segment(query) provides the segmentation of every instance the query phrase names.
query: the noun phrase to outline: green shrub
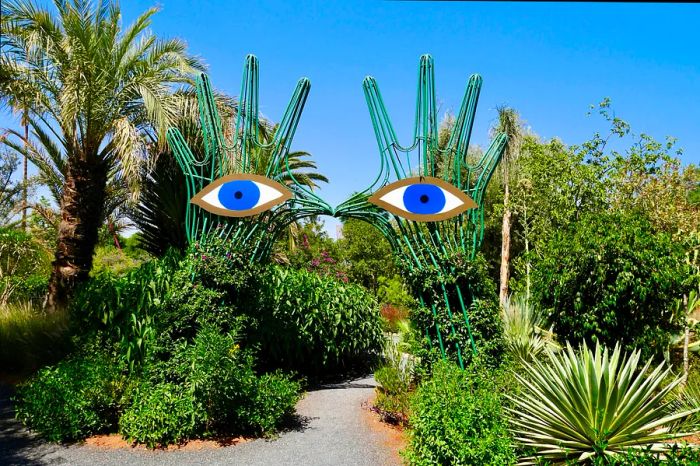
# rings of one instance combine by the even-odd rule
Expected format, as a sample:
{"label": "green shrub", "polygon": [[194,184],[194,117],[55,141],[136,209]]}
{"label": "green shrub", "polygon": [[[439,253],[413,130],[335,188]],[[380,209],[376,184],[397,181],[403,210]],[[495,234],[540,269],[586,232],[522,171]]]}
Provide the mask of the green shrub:
{"label": "green shrub", "polygon": [[42,366],[56,362],[68,352],[71,347],[68,329],[68,321],[66,313],[61,311],[47,314],[33,307],[32,303],[12,303],[0,307],[0,372],[30,373]]}
{"label": "green shrub", "polygon": [[274,431],[284,416],[291,414],[298,399],[299,384],[278,373],[259,376],[253,371],[254,359],[250,351],[240,349],[236,332],[221,334],[215,326],[207,324],[199,332],[192,344],[184,347],[173,358],[180,364],[179,371],[184,383],[194,394],[196,400],[203,405],[207,415],[207,432],[236,432],[264,434]]}
{"label": "green shrub", "polygon": [[102,245],[95,248],[92,268],[90,272],[91,276],[107,273],[112,274],[117,276],[121,276],[137,268],[149,259],[147,252],[142,251],[138,254],[135,250],[133,254],[127,254],[126,250],[121,250],[111,244],[107,245]]}
{"label": "green shrub", "polygon": [[514,407],[510,409],[514,434],[525,447],[534,450],[532,456],[523,460],[534,461],[537,457],[559,463],[578,458],[582,459],[617,455],[632,447],[641,448],[650,446],[657,452],[667,449],[666,443],[685,434],[669,433],[669,427],[692,414],[694,411],[675,411],[669,396],[682,379],[675,377],[668,385],[662,385],[672,371],[662,363],[652,370],[652,358],[643,367],[639,367],[640,352],[636,351],[628,355],[623,354],[619,345],[612,352],[598,344],[592,351],[584,343],[576,352],[570,345],[560,353],[548,353],[549,359],[547,363],[536,359],[522,364],[523,374],[515,374],[522,387],[522,392],[513,398]]}
{"label": "green shrub", "polygon": [[132,441],[146,444],[151,447],[176,443],[192,438],[223,434],[268,434],[274,432],[285,417],[292,413],[299,398],[299,384],[278,373],[257,375],[253,368],[254,359],[249,351],[241,349],[235,331],[223,335],[213,324],[205,324],[191,343],[182,342],[168,360],[155,361],[144,372],[144,382],[134,392],[133,403],[125,412],[120,421],[120,433]]}
{"label": "green shrub", "polygon": [[265,374],[258,377],[251,386],[250,398],[237,409],[237,416],[241,421],[241,425],[244,431],[268,435],[274,432],[286,418],[294,413],[295,407],[300,398],[300,387],[299,383],[291,380],[280,372]]}
{"label": "green shrub", "polygon": [[48,289],[48,273],[40,272],[25,276],[14,276],[13,279],[16,283],[12,297],[12,302],[18,303],[26,302],[38,307],[42,305]]}
{"label": "green shrub", "polygon": [[119,431],[127,439],[133,442],[143,443],[151,448],[173,444],[178,444],[192,437],[205,420],[205,413],[202,407],[197,404],[192,393],[183,386],[173,383],[164,382],[156,384],[143,383],[132,391],[132,403],[124,412],[119,420]]}
{"label": "green shrub", "polygon": [[434,371],[432,377],[422,382],[412,400],[412,413],[410,418],[409,445],[403,455],[409,464],[424,465],[512,465],[516,459],[500,399],[502,390],[498,376],[494,376],[492,371],[475,363],[463,371],[451,362],[439,361],[433,367]]}
{"label": "green shrub", "polygon": [[413,388],[415,379],[415,362],[412,356],[403,354],[405,342],[397,342],[391,339],[386,342],[384,354],[385,363],[375,370],[374,376],[376,381],[380,385],[377,389],[377,397],[374,406],[379,409],[382,419],[386,422],[403,424],[407,422],[410,410],[410,393]]}
{"label": "green shrub", "polygon": [[257,356],[264,367],[294,370],[304,375],[316,376],[345,371],[372,360],[379,352],[383,338],[378,307],[375,299],[361,287],[303,270],[285,269],[265,264],[251,264],[245,251],[229,251],[227,242],[211,236],[207,241],[192,247],[173,276],[171,291],[158,311],[158,318],[155,327],[158,351],[170,353],[179,342],[191,341],[203,325],[212,324],[224,333],[234,330],[241,318],[246,321],[241,346],[256,348]]}
{"label": "green shrub", "polygon": [[20,302],[31,301],[35,304],[39,304],[37,293],[44,290],[43,285],[47,283],[50,270],[50,254],[41,244],[25,232],[9,228],[0,228],[0,304],[3,305],[9,302]]}
{"label": "green shrub", "polygon": [[[440,341],[437,337],[436,324],[441,328],[442,342],[449,357],[457,361],[457,345],[466,364],[472,359],[473,355],[469,334],[460,303],[460,294],[465,305],[473,338],[482,363],[495,367],[501,363],[504,346],[503,331],[495,285],[488,274],[487,265],[481,254],[472,260],[461,254],[449,255],[437,255],[438,266],[406,269],[407,282],[416,295],[423,296],[425,305],[412,310],[411,320],[415,328],[420,329],[423,335],[430,334],[430,341],[425,338],[420,339],[422,345],[417,354],[429,366],[432,362],[442,359],[440,351]],[[445,295],[450,306],[450,312],[446,307]],[[434,304],[437,318],[433,314],[432,304]],[[454,335],[450,332],[452,328],[456,329]]]}
{"label": "green shrub", "polygon": [[78,356],[65,360],[54,366],[43,369],[27,382],[20,385],[14,399],[17,418],[27,426],[52,441],[67,441],[81,439],[93,434],[107,431],[116,424],[126,384],[121,368],[105,355],[97,353],[83,356]]}
{"label": "green shrub", "polygon": [[358,366],[365,366],[379,355],[383,340],[381,320],[377,303],[374,297],[362,287],[342,282],[329,277],[322,277],[310,271],[273,267],[265,274],[261,284],[262,301],[257,312],[259,323],[252,337],[254,342],[260,349],[260,356],[268,365],[297,371],[307,375],[320,375],[346,371]]}
{"label": "green shrub", "polygon": [[549,315],[560,341],[598,341],[610,347],[620,341],[627,350],[641,348],[645,357],[665,350],[672,333],[678,331],[682,324],[673,314],[674,301],[687,289],[683,282],[686,275],[683,269],[685,257],[682,245],[673,241],[670,235],[654,231],[650,223],[641,215],[614,213],[603,213],[584,217],[567,229],[558,231],[542,250],[533,264],[532,287],[533,297]]}
{"label": "green shrub", "polygon": [[174,253],[161,259],[148,262],[122,276],[116,276],[110,273],[101,273],[91,278],[76,294],[70,308],[71,321],[79,344],[83,345],[96,341],[104,348],[115,351],[119,358],[133,370],[141,364],[154,337],[153,315],[160,312],[160,308],[169,291],[175,270],[177,270],[179,257]]}
{"label": "green shrub", "polygon": [[191,342],[201,327],[207,324],[215,325],[222,333],[238,329],[240,318],[248,314],[255,314],[257,295],[257,278],[260,274],[260,266],[249,263],[247,251],[233,252],[229,251],[227,242],[215,236],[210,236],[206,243],[192,245],[172,275],[171,287],[158,311],[158,318],[155,326],[157,333],[157,345],[160,351],[172,352],[179,342]]}
{"label": "green shrub", "polygon": [[[661,453],[651,451],[651,447],[640,449],[629,449],[614,457],[604,456],[593,458],[584,463],[591,466],[697,466],[700,462],[700,449],[695,445],[683,444],[673,444],[668,451]],[[574,459],[562,464],[574,466],[582,464],[578,459]],[[553,464],[550,461],[538,459],[537,464],[543,466],[549,466]]]}

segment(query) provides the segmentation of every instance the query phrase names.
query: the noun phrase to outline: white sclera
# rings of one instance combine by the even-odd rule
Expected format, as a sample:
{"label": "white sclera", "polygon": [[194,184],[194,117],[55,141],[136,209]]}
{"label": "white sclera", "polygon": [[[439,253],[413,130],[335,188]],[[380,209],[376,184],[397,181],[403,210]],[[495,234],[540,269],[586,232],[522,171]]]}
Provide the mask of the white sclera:
{"label": "white sclera", "polygon": [[438,213],[443,213],[448,212],[461,206],[464,204],[464,201],[460,199],[449,191],[443,189],[445,197],[445,207]]}
{"label": "white sclera", "polygon": [[[403,199],[404,193],[408,186],[402,186],[391,191],[382,196],[380,200],[392,205],[406,212],[411,213],[410,211],[406,209]],[[441,211],[436,213],[437,214],[448,212],[459,207],[465,202],[450,192],[438,186],[445,196],[445,205]]]}
{"label": "white sclera", "polygon": [[[283,196],[283,193],[276,189],[268,185],[254,181],[252,181],[259,189],[260,196],[255,206],[251,208],[251,209],[263,204],[273,201]],[[230,210],[221,204],[219,197],[219,192],[223,184],[221,184],[201,198],[202,201],[214,207]]]}

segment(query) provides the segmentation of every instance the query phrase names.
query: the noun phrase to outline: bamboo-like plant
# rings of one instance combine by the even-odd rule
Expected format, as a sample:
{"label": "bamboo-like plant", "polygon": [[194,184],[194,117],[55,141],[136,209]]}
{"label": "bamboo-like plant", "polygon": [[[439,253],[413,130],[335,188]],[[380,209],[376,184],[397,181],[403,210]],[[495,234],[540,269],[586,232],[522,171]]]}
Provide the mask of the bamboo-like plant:
{"label": "bamboo-like plant", "polygon": [[528,302],[524,297],[518,295],[509,297],[501,311],[505,341],[507,349],[517,360],[526,362],[538,357],[546,350],[559,350],[560,346],[556,343],[552,329],[547,330],[544,328],[546,319],[542,313]]}
{"label": "bamboo-like plant", "polygon": [[640,351],[622,354],[619,344],[611,352],[598,344],[593,352],[584,343],[577,351],[570,345],[558,354],[548,351],[549,363],[536,359],[523,365],[524,374],[515,374],[523,388],[520,394],[511,398],[515,406],[510,408],[512,429],[515,437],[526,448],[534,450],[534,456],[523,458],[520,464],[536,464],[536,460],[547,460],[557,465],[572,460],[581,462],[600,456],[617,455],[628,449],[647,447],[654,452],[662,452],[669,449],[669,440],[689,434],[671,431],[671,425],[700,410],[700,408],[675,412],[672,397],[666,397],[681,381],[680,376],[662,388],[662,383],[672,370],[663,362],[649,372],[652,362],[651,358],[643,367],[639,368]]}

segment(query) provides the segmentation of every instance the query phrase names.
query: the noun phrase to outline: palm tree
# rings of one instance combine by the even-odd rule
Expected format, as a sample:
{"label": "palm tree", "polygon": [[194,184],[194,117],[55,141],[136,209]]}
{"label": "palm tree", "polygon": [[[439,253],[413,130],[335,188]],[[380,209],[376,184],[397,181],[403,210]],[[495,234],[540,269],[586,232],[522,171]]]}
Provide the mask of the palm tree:
{"label": "palm tree", "polygon": [[[311,154],[305,151],[290,151],[287,155],[288,170],[283,171],[284,175],[278,181],[291,189],[297,184],[312,190],[318,188],[318,182],[328,183],[328,179],[323,175],[314,171],[308,171],[317,169],[316,163],[311,158]],[[253,159],[252,165],[256,167],[255,173],[264,175],[267,168],[271,162],[273,153],[272,146],[272,142],[279,127],[278,123],[271,127],[267,124],[263,122],[261,131],[259,131],[262,147],[253,151],[252,159]]]}
{"label": "palm tree", "polygon": [[515,160],[519,156],[523,138],[523,125],[516,110],[504,106],[497,108],[499,119],[494,129],[495,133],[506,133],[508,140],[501,162],[504,190],[504,207],[502,225],[502,237],[501,254],[500,275],[499,298],[501,305],[505,306],[508,300],[508,282],[510,274],[510,259],[511,225],[512,210],[510,203],[510,176]]}
{"label": "palm tree", "polygon": [[38,127],[48,135],[48,143],[40,142],[44,149],[60,153],[62,162],[60,200],[61,219],[46,304],[49,311],[64,306],[69,300],[76,285],[87,279],[92,263],[92,257],[107,205],[108,182],[116,176],[132,184],[138,177],[141,163],[146,156],[145,129],[149,128],[161,135],[170,126],[174,114],[172,92],[173,85],[191,83],[192,71],[202,69],[201,62],[185,54],[185,44],[178,40],[160,40],[145,31],[157,9],[149,9],[127,28],[122,29],[120,8],[114,1],[94,4],[85,0],[54,0],[55,13],[30,1],[13,0],[3,4],[2,23],[5,50],[0,58],[3,71],[0,86],[0,98],[7,101],[29,87],[35,97],[28,120],[36,136]]}

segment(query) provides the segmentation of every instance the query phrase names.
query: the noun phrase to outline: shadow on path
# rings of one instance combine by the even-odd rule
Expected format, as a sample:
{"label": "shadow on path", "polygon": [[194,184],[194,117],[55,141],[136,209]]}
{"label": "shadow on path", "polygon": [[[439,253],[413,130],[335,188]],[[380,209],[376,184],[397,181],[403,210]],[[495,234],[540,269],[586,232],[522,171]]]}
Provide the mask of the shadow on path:
{"label": "shadow on path", "polygon": [[21,465],[26,466],[42,466],[47,464],[58,464],[66,463],[59,458],[55,458],[49,462],[44,457],[57,451],[59,447],[46,442],[36,435],[29,432],[15,419],[15,415],[10,398],[15,393],[11,386],[0,385],[0,464],[7,466]]}

